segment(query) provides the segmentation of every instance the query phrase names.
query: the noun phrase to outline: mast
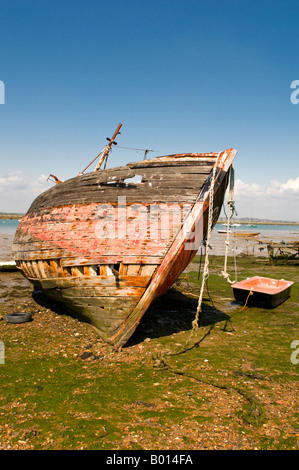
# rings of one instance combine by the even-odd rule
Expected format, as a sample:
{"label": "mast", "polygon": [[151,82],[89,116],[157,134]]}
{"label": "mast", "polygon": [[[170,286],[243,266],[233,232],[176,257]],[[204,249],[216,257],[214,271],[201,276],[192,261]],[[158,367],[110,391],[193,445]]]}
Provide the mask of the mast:
{"label": "mast", "polygon": [[102,164],[105,160],[107,161],[108,156],[111,150],[112,144],[117,145],[117,144],[115,141],[116,136],[119,134],[120,134],[120,128],[122,127],[122,123],[119,123],[119,124],[111,139],[107,138],[107,139],[109,142],[105,148],[101,157],[95,169],[95,171],[100,169],[100,168]]}

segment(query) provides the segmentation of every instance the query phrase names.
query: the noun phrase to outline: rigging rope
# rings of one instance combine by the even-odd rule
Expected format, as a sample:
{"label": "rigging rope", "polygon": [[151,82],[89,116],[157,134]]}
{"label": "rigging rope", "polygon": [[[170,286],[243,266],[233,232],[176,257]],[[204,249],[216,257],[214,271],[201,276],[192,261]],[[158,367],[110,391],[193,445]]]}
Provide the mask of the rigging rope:
{"label": "rigging rope", "polygon": [[205,245],[206,248],[205,253],[205,261],[203,274],[201,287],[196,314],[194,319],[192,323],[192,331],[198,330],[198,321],[201,311],[203,294],[206,281],[209,275],[209,247],[210,237],[212,229],[213,219],[214,192],[214,187],[217,164],[220,157],[219,153],[216,162],[213,168],[212,178],[211,180],[209,196],[208,224],[208,228],[206,240]]}
{"label": "rigging rope", "polygon": [[[213,219],[214,201],[214,189],[216,170],[220,154],[219,154],[217,158],[216,162],[213,168],[212,178],[210,187],[209,200],[208,223],[208,228],[207,235],[205,243],[206,250],[205,255],[205,261],[203,274],[202,281],[195,318],[192,323],[192,332],[198,329],[198,322],[202,307],[203,294],[206,282],[209,276],[209,246],[210,238],[212,230]],[[234,196],[234,186],[235,182],[234,173],[234,168],[231,164],[230,173],[229,196],[228,204],[229,208],[227,220],[227,232],[226,247],[224,269],[221,274],[230,284],[237,281],[231,281],[227,272],[227,263],[229,240],[229,229],[230,221],[236,211],[235,207]],[[235,261],[235,274],[237,279],[236,264],[236,258]]]}
{"label": "rigging rope", "polygon": [[80,171],[78,175],[80,175],[84,174],[84,173],[91,165],[91,164],[95,162],[98,157],[100,157],[105,149],[104,147],[103,150],[88,164],[81,172]]}
{"label": "rigging rope", "polygon": [[231,285],[237,280],[236,257],[235,249],[234,252],[235,277],[236,277],[235,281],[231,281],[231,280],[227,271],[227,261],[228,255],[230,226],[230,222],[233,217],[235,213],[237,214],[235,207],[234,194],[234,185],[235,183],[234,168],[231,164],[230,173],[229,195],[228,202],[227,227],[226,241],[225,242],[226,246],[225,253],[224,268],[220,275],[222,275]]}

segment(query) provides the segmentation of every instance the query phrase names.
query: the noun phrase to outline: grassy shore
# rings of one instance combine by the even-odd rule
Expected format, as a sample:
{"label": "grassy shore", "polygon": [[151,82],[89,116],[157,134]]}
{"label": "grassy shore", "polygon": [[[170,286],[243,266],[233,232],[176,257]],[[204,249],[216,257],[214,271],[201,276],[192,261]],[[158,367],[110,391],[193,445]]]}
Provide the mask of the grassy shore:
{"label": "grassy shore", "polygon": [[[299,222],[281,221],[270,221],[254,220],[254,219],[251,221],[245,220],[247,221],[240,219],[241,220],[235,219],[234,218],[233,223],[238,223],[242,225],[270,225],[268,226],[275,225],[292,225],[299,226]],[[218,223],[225,223],[227,222],[226,219],[220,219],[219,218]]]}
{"label": "grassy shore", "polygon": [[[299,340],[298,331],[299,280],[298,266],[284,265],[271,267],[266,259],[238,258],[238,280],[257,274],[294,281],[291,297],[274,310],[250,307],[244,309],[233,301],[231,285],[218,275],[224,260],[216,256],[210,258],[210,275],[204,297],[199,329],[191,335],[200,286],[198,279],[199,256],[191,266],[188,275],[183,274],[174,287],[152,306],[125,348],[120,351],[114,351],[102,341],[91,327],[66,314],[64,309],[49,302],[40,292],[33,295],[30,285],[19,273],[0,273],[0,340],[5,344],[5,364],[0,364],[0,449],[148,449],[152,450],[163,449],[298,449],[299,424],[298,419],[298,366],[291,361],[292,341]],[[4,315],[16,311],[29,311],[33,313],[33,321],[17,325],[6,323]]]}
{"label": "grassy shore", "polygon": [[17,220],[21,219],[24,215],[25,214],[17,214],[11,213],[13,214],[7,213],[0,213],[0,220]]}

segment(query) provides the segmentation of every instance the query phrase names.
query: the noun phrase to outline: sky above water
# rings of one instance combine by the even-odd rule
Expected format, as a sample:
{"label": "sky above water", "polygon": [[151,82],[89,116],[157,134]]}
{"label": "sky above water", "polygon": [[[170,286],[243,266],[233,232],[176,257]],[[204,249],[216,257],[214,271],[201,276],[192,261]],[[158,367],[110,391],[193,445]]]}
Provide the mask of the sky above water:
{"label": "sky above water", "polygon": [[[299,1],[193,0],[109,1],[95,0],[0,0],[0,211],[25,212],[35,197],[54,183],[47,181],[50,172],[63,180],[78,175],[102,149],[120,122],[124,125],[117,140],[119,146],[155,150],[151,156],[175,153],[218,151],[233,147],[239,150],[235,162],[235,199],[239,217],[254,217],[281,220],[299,220],[299,77],[298,60],[299,42],[298,27]],[[109,158],[108,167],[118,166],[143,158],[143,152],[115,147]]]}

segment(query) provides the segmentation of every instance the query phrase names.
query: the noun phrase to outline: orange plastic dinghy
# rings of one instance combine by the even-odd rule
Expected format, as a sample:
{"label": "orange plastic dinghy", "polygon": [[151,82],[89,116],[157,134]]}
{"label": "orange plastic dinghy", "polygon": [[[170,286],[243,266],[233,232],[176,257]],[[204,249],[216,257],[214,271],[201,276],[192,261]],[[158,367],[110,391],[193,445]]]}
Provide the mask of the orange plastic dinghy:
{"label": "orange plastic dinghy", "polygon": [[[254,305],[266,308],[275,308],[286,300],[290,296],[291,288],[294,282],[283,280],[284,279],[279,280],[268,278],[255,276],[233,284],[232,285],[235,298],[238,301],[245,302],[247,300],[247,305]],[[248,296],[251,291],[252,295]]]}

